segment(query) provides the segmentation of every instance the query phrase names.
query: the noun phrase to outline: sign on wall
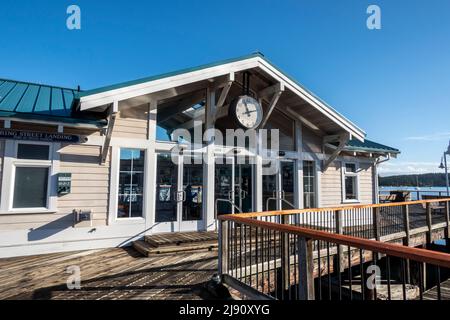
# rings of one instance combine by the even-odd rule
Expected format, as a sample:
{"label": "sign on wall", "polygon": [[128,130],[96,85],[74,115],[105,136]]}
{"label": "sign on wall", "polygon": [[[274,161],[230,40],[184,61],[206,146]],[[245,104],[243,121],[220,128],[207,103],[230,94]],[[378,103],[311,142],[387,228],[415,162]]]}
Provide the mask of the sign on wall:
{"label": "sign on wall", "polygon": [[0,129],[0,138],[6,139],[21,140],[38,141],[51,142],[55,142],[76,143],[85,142],[86,140],[85,138],[77,135],[73,135],[61,133],[52,133],[38,132],[18,130],[8,129]]}

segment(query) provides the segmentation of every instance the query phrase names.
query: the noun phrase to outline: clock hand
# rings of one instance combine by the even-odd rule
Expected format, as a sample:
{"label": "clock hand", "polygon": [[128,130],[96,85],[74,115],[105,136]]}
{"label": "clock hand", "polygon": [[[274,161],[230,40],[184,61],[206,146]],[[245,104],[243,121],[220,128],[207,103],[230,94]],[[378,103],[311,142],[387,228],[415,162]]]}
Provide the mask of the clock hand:
{"label": "clock hand", "polygon": [[247,112],[249,112],[248,105],[246,101],[244,101],[245,109],[246,107]]}

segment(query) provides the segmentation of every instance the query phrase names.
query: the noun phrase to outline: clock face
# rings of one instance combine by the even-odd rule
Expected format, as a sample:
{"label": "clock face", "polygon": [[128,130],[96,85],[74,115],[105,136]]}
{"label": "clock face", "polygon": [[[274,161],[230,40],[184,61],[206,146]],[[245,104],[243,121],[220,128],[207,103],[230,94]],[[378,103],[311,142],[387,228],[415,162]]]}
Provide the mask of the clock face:
{"label": "clock face", "polygon": [[238,123],[241,126],[247,129],[254,129],[258,127],[261,123],[263,114],[262,108],[259,102],[255,99],[249,96],[241,96],[235,100],[232,110],[234,114],[232,115]]}

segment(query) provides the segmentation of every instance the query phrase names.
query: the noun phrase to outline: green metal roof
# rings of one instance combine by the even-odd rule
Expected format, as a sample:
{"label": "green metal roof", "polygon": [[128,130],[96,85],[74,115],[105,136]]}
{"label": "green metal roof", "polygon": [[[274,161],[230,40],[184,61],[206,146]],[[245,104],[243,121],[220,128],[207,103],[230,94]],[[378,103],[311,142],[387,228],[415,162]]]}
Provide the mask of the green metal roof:
{"label": "green metal roof", "polygon": [[394,148],[374,142],[366,139],[364,142],[360,142],[359,140],[353,139],[348,142],[348,143],[345,149],[345,150],[350,151],[363,151],[372,152],[393,153],[397,154],[401,152],[400,151],[399,149]]}
{"label": "green metal roof", "polygon": [[75,123],[83,123],[100,124],[97,120],[74,116],[73,111],[76,90],[67,88],[4,79],[0,79],[0,117],[14,117],[28,119],[40,119],[50,121],[57,121]]}

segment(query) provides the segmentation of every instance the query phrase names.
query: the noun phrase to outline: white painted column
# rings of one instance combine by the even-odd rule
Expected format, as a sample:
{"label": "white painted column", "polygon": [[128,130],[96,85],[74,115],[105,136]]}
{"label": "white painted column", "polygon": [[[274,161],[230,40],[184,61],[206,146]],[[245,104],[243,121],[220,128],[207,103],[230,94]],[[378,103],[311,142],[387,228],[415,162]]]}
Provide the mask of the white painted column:
{"label": "white painted column", "polygon": [[149,145],[147,149],[146,156],[147,157],[145,171],[146,194],[144,202],[145,211],[145,234],[152,234],[152,228],[155,222],[156,193],[157,192],[156,181],[157,165],[155,147],[156,143],[157,113],[157,108],[158,102],[155,100],[150,103],[148,118],[148,137]]}
{"label": "white painted column", "polygon": [[1,199],[0,212],[7,212],[9,209],[9,204],[11,201],[13,193],[13,172],[12,174],[13,166],[13,161],[15,157],[15,145],[13,140],[5,140],[4,143],[3,171],[1,194]]}
{"label": "white painted column", "polygon": [[379,202],[379,185],[378,170],[378,166],[376,161],[375,161],[372,166],[373,180],[373,202],[374,204],[378,204]]}
{"label": "white painted column", "polygon": [[303,193],[304,195],[303,184],[303,146],[302,125],[299,120],[295,120],[295,139],[297,154],[296,168],[296,172],[295,181],[296,181],[294,190],[295,194],[295,203],[294,203],[297,208],[304,208],[304,198]]}
{"label": "white painted column", "polygon": [[109,202],[108,225],[113,225],[116,221],[117,216],[118,198],[119,173],[120,165],[120,146],[111,146],[110,163],[110,183],[109,198]]}
{"label": "white painted column", "polygon": [[262,156],[262,148],[261,133],[259,130],[257,133],[257,150],[255,158],[255,180],[254,178],[255,186],[255,211],[260,212],[264,211],[263,198],[263,170],[262,166],[263,162]]}
{"label": "white painted column", "polygon": [[316,187],[315,185],[316,191],[316,206],[319,208],[323,207],[322,206],[322,184],[321,180],[322,174],[322,162],[324,161],[320,160],[322,161],[315,161],[316,167]]}
{"label": "white painted column", "polygon": [[[215,212],[215,162],[214,157],[215,143],[214,138],[210,138],[206,142],[206,154],[203,166],[204,187],[203,206],[203,215],[205,219],[206,226],[205,230],[211,231],[216,229]],[[214,129],[215,125],[216,105],[216,91],[210,87],[207,90],[206,107],[205,105],[206,117],[206,121],[205,130],[210,129]]]}

